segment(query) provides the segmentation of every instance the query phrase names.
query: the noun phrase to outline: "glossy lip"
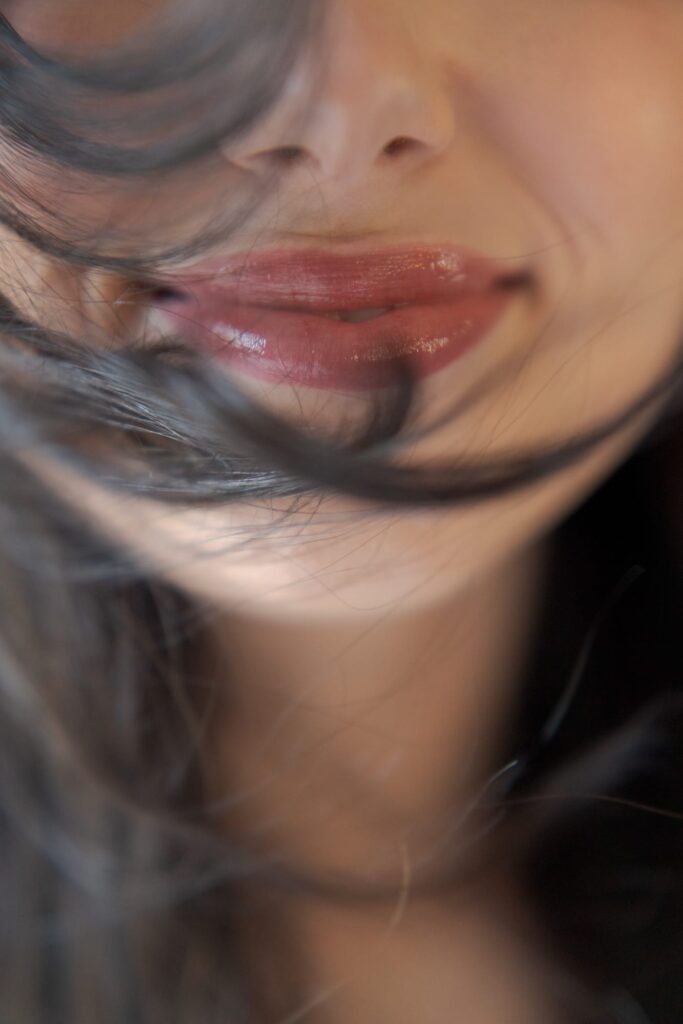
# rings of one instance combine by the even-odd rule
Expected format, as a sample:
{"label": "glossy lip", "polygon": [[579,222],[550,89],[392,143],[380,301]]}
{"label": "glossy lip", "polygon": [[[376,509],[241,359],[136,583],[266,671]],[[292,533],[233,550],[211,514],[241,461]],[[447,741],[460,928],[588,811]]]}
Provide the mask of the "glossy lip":
{"label": "glossy lip", "polygon": [[[166,283],[173,291],[159,292],[154,304],[173,332],[202,351],[256,377],[319,388],[363,391],[387,386],[395,380],[399,362],[406,364],[414,378],[423,378],[447,366],[484,338],[495,326],[512,299],[515,289],[527,282],[529,275],[459,247],[423,246],[388,247],[351,253],[317,249],[279,249],[261,250],[205,262],[186,273],[167,277]],[[342,318],[377,310],[384,312],[356,322]]]}

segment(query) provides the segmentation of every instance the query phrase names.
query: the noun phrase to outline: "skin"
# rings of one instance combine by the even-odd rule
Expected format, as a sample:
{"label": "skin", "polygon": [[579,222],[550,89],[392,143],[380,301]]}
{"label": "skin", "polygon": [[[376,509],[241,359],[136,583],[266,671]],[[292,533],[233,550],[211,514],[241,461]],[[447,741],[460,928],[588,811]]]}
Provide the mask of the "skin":
{"label": "skin", "polygon": [[[433,416],[509,360],[510,369],[461,417],[410,448],[410,459],[464,455],[474,459],[571,437],[625,408],[672,366],[681,348],[683,247],[683,70],[683,5],[673,0],[335,0],[314,56],[303,57],[276,107],[247,136],[225,148],[201,196],[208,209],[225,190],[267,178],[283,144],[300,151],[248,223],[222,247],[228,253],[275,243],[350,249],[404,242],[460,243],[530,271],[534,280],[485,343],[426,383],[422,409]],[[219,674],[230,659],[231,712],[215,717],[207,755],[209,788],[217,796],[238,785],[252,792],[225,826],[267,824],[265,839],[311,869],[395,878],[398,848],[419,864],[447,820],[496,766],[496,753],[536,621],[548,535],[633,451],[657,415],[653,408],[574,467],[510,497],[440,511],[379,513],[357,502],[332,497],[286,516],[282,504],[207,511],[173,510],[139,499],[116,499],[43,464],[42,470],[117,541],[211,609],[210,663]],[[310,965],[313,989],[346,974],[354,979],[317,1011],[323,1021],[424,1019],[420,991],[437,991],[475,1024],[550,1019],[536,967],[516,955],[523,919],[504,898],[477,901],[473,913],[415,905],[388,939],[385,916],[327,910],[290,912],[290,925]],[[140,305],[91,304],[92,294],[112,300],[126,292],[126,280],[39,261],[15,242],[0,269],[9,291],[40,318],[134,339],[155,326],[154,314]],[[164,236],[164,192],[154,207],[155,222],[139,217],[146,197],[112,191],[93,200],[65,198],[79,212]],[[355,406],[349,398],[242,382],[283,413],[334,422]],[[63,18],[30,0],[15,20],[40,42],[54,30],[67,45],[77,0]],[[123,31],[111,12],[81,5],[81,40],[97,47]],[[385,971],[414,971],[399,992],[382,984],[383,972],[362,970],[383,942]],[[481,996],[501,959],[512,965],[496,999]],[[303,123],[292,118],[314,85],[317,102]],[[199,213],[188,198],[186,221],[172,220],[177,234],[190,229]],[[150,13],[126,4],[125,30]],[[235,531],[250,541],[246,558],[235,549]],[[462,950],[439,964],[434,948]],[[435,1003],[433,1021],[448,1019],[448,1011]],[[397,137],[410,142],[391,153],[385,149]],[[532,1008],[521,995],[540,993]]]}

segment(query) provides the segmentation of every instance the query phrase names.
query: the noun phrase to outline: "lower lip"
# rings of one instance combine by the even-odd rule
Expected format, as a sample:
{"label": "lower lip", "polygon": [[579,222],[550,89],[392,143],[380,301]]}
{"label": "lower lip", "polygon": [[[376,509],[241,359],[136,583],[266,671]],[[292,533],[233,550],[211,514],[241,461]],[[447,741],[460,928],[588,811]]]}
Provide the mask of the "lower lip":
{"label": "lower lip", "polygon": [[445,368],[478,344],[493,330],[512,298],[509,290],[492,288],[486,291],[459,296],[456,300],[397,308],[368,321],[353,323],[332,319],[318,314],[243,305],[215,310],[191,300],[163,303],[173,331],[206,354],[260,379],[290,383],[326,390],[364,391],[382,388],[395,383],[401,364],[418,380]]}

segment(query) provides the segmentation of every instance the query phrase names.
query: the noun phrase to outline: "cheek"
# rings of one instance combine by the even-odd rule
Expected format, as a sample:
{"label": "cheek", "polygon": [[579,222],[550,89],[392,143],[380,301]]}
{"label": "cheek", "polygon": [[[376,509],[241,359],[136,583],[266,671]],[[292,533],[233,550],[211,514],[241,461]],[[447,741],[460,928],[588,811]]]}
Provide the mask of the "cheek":
{"label": "cheek", "polygon": [[563,1],[564,14],[545,24],[545,34],[536,36],[527,29],[525,43],[528,60],[520,61],[520,51],[497,83],[493,113],[497,131],[506,134],[505,145],[537,194],[565,229],[592,229],[619,259],[626,252],[642,260],[646,254],[637,247],[656,246],[678,229],[683,216],[683,26],[683,4],[663,3],[579,4],[575,6]]}

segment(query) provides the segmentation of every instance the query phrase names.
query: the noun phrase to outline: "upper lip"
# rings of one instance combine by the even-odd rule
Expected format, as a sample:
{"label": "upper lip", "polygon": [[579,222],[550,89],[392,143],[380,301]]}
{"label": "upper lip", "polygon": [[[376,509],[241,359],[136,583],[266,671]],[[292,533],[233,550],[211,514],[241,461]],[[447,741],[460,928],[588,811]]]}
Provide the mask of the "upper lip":
{"label": "upper lip", "polygon": [[396,246],[341,252],[318,249],[275,248],[244,252],[195,264],[190,270],[166,276],[164,284],[180,297],[188,297],[202,304],[259,306],[311,313],[328,313],[407,305],[422,305],[453,300],[463,295],[521,283],[529,277],[529,272],[461,247],[430,245]]}

